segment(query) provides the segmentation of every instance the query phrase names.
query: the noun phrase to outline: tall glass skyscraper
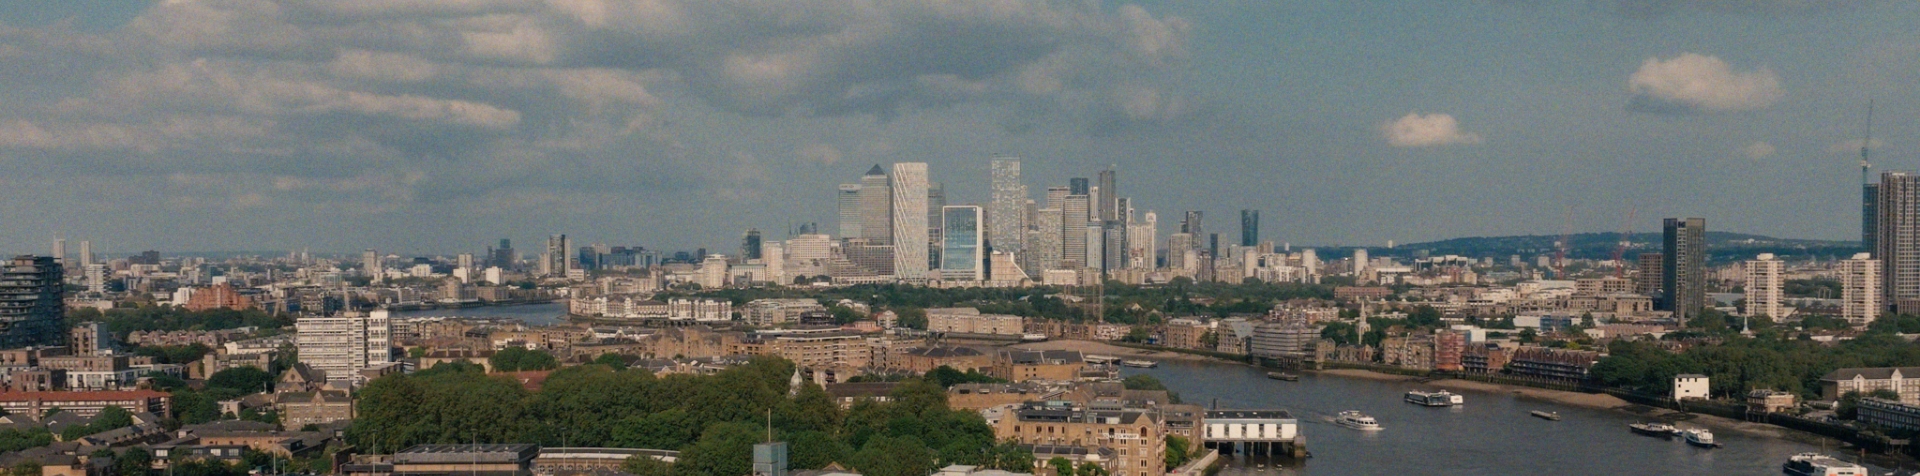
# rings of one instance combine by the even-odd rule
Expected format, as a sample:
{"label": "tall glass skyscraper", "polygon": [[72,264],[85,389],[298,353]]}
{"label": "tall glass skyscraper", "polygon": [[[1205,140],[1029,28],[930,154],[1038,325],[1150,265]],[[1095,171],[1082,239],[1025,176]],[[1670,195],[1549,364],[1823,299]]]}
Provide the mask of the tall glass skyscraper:
{"label": "tall glass skyscraper", "polygon": [[1241,246],[1246,247],[1255,246],[1259,241],[1259,210],[1242,209],[1241,212]]}
{"label": "tall glass skyscraper", "polygon": [[1676,320],[1684,326],[1686,320],[1699,312],[1708,305],[1705,292],[1706,280],[1704,264],[1706,256],[1704,218],[1667,218],[1663,224],[1663,239],[1662,286],[1665,297],[1665,310],[1671,311]]}
{"label": "tall glass skyscraper", "polygon": [[943,247],[940,269],[940,276],[942,280],[980,281],[985,279],[984,264],[985,238],[981,229],[982,211],[979,206],[945,206],[942,213]]}
{"label": "tall glass skyscraper", "polygon": [[860,237],[867,238],[872,245],[889,245],[893,237],[891,226],[893,205],[890,180],[885,170],[876,164],[860,180],[861,220]]}
{"label": "tall glass skyscraper", "polygon": [[842,238],[858,238],[863,236],[861,231],[863,219],[861,212],[861,185],[856,183],[840,184],[836,193],[836,201],[839,222],[838,229],[838,236]]}

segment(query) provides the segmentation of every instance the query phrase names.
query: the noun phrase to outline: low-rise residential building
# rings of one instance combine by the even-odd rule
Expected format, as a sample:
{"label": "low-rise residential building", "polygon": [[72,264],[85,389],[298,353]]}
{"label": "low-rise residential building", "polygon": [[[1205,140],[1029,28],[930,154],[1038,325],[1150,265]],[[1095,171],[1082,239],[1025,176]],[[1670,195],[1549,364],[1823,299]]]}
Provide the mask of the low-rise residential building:
{"label": "low-rise residential building", "polygon": [[1578,381],[1586,379],[1591,368],[1598,360],[1600,356],[1597,352],[1530,346],[1516,348],[1509,364],[1510,372],[1517,376],[1553,380]]}
{"label": "low-rise residential building", "polygon": [[324,425],[336,422],[352,420],[355,416],[353,399],[345,391],[320,390],[308,392],[289,392],[275,394],[275,404],[281,414],[281,419],[288,429],[298,429],[310,425]]}
{"label": "low-rise residential building", "polygon": [[1749,413],[1777,413],[1791,411],[1797,407],[1796,396],[1792,393],[1783,391],[1764,389],[1757,389],[1747,393],[1747,404]]}
{"label": "low-rise residential building", "polygon": [[1106,449],[1114,452],[1107,469],[1112,476],[1164,476],[1165,426],[1157,411],[1127,408],[1098,410],[1067,402],[1029,402],[1010,410],[1010,414],[999,419],[994,428],[995,438],[1030,445],[1063,445],[1083,448],[1091,452]]}
{"label": "low-rise residential building", "polygon": [[999,351],[996,355],[988,374],[993,377],[1016,382],[1035,380],[1071,381],[1076,379],[1085,362],[1081,353],[1076,351],[1056,350],[1023,350],[1011,349]]}
{"label": "low-rise residential building", "polygon": [[1857,405],[1857,421],[1889,429],[1906,431],[1920,430],[1920,406],[1913,405],[1894,401],[1868,397],[1860,399]]}
{"label": "low-rise residential building", "polygon": [[123,390],[119,391],[63,391],[41,392],[0,392],[0,409],[11,415],[44,415],[46,411],[55,408],[84,417],[96,415],[102,409],[109,406],[117,406],[133,412],[148,412],[160,415],[169,414],[171,394],[149,390]]}
{"label": "low-rise residential building", "polygon": [[1025,319],[1019,316],[995,314],[983,314],[973,308],[938,308],[926,310],[929,332],[969,334],[1020,335],[1025,332]]}
{"label": "low-rise residential building", "polygon": [[1189,318],[1179,318],[1168,321],[1164,332],[1162,345],[1169,347],[1187,349],[1201,349],[1210,350],[1205,348],[1205,335],[1212,330],[1208,325],[1198,320]]}
{"label": "low-rise residential building", "polygon": [[1499,373],[1506,370],[1511,358],[1511,353],[1509,349],[1492,344],[1467,346],[1461,354],[1462,372],[1476,374],[1486,374]]}
{"label": "low-rise residential building", "polygon": [[909,348],[895,355],[888,364],[889,368],[917,373],[926,373],[943,366],[964,372],[974,370],[984,373],[993,365],[993,356],[974,348],[957,346],[929,346]]}
{"label": "low-rise residential building", "polygon": [[750,325],[768,327],[791,323],[800,321],[802,315],[815,313],[824,314],[828,312],[827,308],[812,299],[760,299],[746,303],[741,310],[742,319]]}

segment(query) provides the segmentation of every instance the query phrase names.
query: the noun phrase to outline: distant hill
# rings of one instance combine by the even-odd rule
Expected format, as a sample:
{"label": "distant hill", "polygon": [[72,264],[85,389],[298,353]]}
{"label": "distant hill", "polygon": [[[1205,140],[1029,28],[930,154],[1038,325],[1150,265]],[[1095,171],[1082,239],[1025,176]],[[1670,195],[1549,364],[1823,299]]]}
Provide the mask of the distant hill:
{"label": "distant hill", "polygon": [[[1845,258],[1863,250],[1859,242],[1775,238],[1761,235],[1710,231],[1706,233],[1710,261],[1748,259],[1760,253],[1773,253],[1780,256],[1797,258],[1816,257],[1820,259]],[[1400,245],[1391,250],[1374,248],[1369,252],[1393,256],[1413,256],[1423,251],[1429,255],[1458,255],[1478,258],[1487,257],[1503,258],[1517,254],[1529,261],[1540,255],[1550,255],[1556,252],[1559,235],[1525,235],[1496,237],[1467,237]],[[1569,236],[1568,258],[1576,259],[1611,259],[1621,240],[1619,233],[1577,233]],[[1661,233],[1632,233],[1627,236],[1628,245],[1623,257],[1630,260],[1641,253],[1659,253],[1663,246]]]}

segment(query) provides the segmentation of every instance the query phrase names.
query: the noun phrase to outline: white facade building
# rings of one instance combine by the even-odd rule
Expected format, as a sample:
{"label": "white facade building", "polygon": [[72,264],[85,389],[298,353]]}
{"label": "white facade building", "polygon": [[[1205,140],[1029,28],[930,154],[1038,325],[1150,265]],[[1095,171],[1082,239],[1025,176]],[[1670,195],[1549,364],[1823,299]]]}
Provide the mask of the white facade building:
{"label": "white facade building", "polygon": [[1882,308],[1880,287],[1882,282],[1881,277],[1880,261],[1872,257],[1870,253],[1857,253],[1851,259],[1840,261],[1839,266],[1842,285],[1842,317],[1857,327],[1866,325],[1878,317]]}
{"label": "white facade building", "polygon": [[296,322],[297,333],[296,342],[299,361],[326,373],[330,380],[355,380],[358,372],[372,366],[392,361],[391,323],[387,310],[375,310],[364,316],[320,317],[301,317]]}
{"label": "white facade building", "polygon": [[1786,318],[1781,302],[1783,297],[1782,286],[1784,263],[1770,253],[1758,254],[1757,259],[1745,261],[1745,295],[1747,315],[1752,316],[1766,315],[1774,319]]}
{"label": "white facade building", "polygon": [[991,160],[991,207],[987,212],[987,238],[995,250],[1003,251],[1017,255],[1025,255],[1025,240],[1027,226],[1025,209],[1028,198],[1027,188],[1020,180],[1020,159],[1016,157],[997,157]]}
{"label": "white facade building", "polygon": [[1688,399],[1709,399],[1709,377],[1698,374],[1681,374],[1675,376],[1673,380],[1673,397],[1676,402]]}
{"label": "white facade building", "polygon": [[909,281],[924,281],[929,278],[929,247],[930,227],[928,222],[927,209],[929,181],[927,164],[914,162],[893,164],[891,179],[893,201],[892,229],[894,249],[894,273],[898,278]]}

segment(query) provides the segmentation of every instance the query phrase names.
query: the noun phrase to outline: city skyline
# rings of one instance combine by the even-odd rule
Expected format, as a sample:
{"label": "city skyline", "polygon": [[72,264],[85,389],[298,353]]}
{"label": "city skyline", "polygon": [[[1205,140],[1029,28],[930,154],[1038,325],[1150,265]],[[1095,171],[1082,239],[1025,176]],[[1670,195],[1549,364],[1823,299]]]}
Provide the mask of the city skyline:
{"label": "city skyline", "polygon": [[[1003,11],[882,6],[893,11],[800,10],[823,31],[889,31],[828,48],[831,34],[786,31],[750,22],[755,6],[663,2],[678,16],[638,10],[492,9],[485,5],[84,2],[0,7],[0,45],[19,55],[0,94],[0,182],[26,198],[0,203],[0,248],[43,254],[54,238],[92,241],[100,253],[379,249],[404,254],[470,252],[501,236],[529,242],[553,233],[667,249],[727,249],[747,227],[778,235],[790,223],[841,224],[833,191],[871,163],[925,162],[951,204],[991,205],[990,157],[1020,157],[1022,184],[1034,191],[1114,165],[1130,181],[1121,187],[1143,212],[1263,210],[1262,240],[1328,246],[1556,232],[1571,221],[1576,231],[1615,231],[1625,215],[1705,217],[1719,230],[1835,241],[1860,236],[1857,165],[1867,100],[1875,101],[1874,170],[1920,170],[1920,97],[1904,86],[1920,81],[1920,50],[1906,30],[1920,20],[1920,6],[1904,2],[1756,2],[1746,6],[1673,0],[1382,5],[1327,2],[1067,5],[1012,2]],[[720,24],[756,34],[727,39]],[[394,28],[414,28],[431,38],[396,35]]]}

